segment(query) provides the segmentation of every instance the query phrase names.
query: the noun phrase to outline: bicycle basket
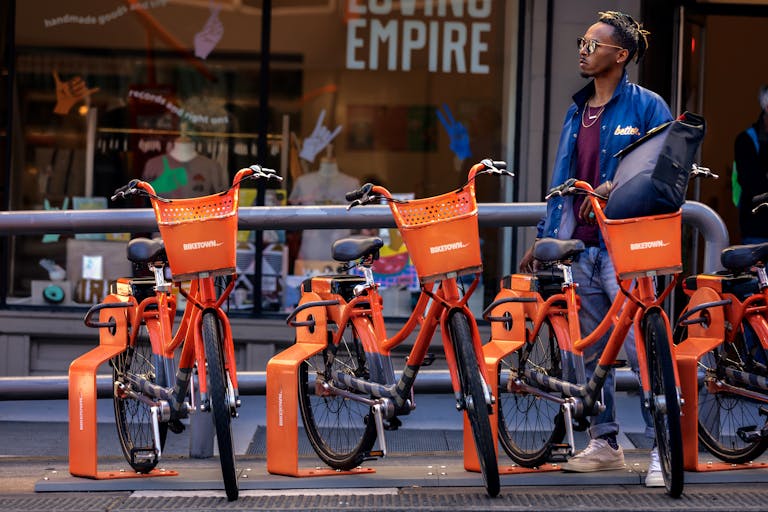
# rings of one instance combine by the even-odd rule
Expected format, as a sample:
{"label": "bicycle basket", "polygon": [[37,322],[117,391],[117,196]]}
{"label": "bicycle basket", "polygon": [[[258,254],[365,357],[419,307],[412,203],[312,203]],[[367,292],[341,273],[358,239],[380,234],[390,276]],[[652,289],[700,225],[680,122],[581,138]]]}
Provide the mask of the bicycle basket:
{"label": "bicycle basket", "polygon": [[238,193],[239,188],[235,187],[226,192],[202,197],[171,200],[167,202],[151,199],[160,232],[164,242],[174,281],[181,281],[196,278],[198,273],[209,273],[213,275],[226,275],[235,273],[236,265],[236,249]]}
{"label": "bicycle basket", "polygon": [[601,224],[602,233],[616,272],[620,279],[629,279],[637,277],[678,273],[682,271],[681,242],[681,209],[674,213],[652,216],[623,219],[606,219]]}
{"label": "bicycle basket", "polygon": [[463,189],[433,197],[413,200],[402,203],[390,202],[390,207],[402,237],[421,282],[425,283],[443,279],[450,276],[457,276],[482,271],[482,263],[480,254],[479,233],[474,185],[470,184]]}

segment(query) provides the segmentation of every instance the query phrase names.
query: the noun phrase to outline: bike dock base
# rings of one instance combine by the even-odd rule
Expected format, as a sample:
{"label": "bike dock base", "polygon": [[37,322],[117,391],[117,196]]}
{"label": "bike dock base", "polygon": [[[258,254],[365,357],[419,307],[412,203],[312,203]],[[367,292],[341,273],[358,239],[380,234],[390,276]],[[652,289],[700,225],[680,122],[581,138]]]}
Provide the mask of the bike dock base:
{"label": "bike dock base", "polygon": [[[698,420],[698,388],[698,364],[701,357],[722,343],[725,338],[725,320],[723,307],[712,307],[707,309],[709,316],[707,325],[694,323],[688,326],[688,337],[674,348],[674,353],[680,381],[681,391],[684,401],[682,408],[681,424],[683,439],[683,470],[700,472],[754,469],[766,469],[766,463],[752,464],[734,464],[722,462],[701,462],[699,457]],[[721,298],[714,290],[704,287],[697,290],[690,299],[689,307],[694,307],[698,304],[717,301]]]}
{"label": "bike dock base", "polygon": [[[492,322],[492,333],[491,340],[483,346],[483,355],[487,376],[497,376],[499,361],[504,357],[512,353],[521,347],[525,338],[524,327],[521,322],[514,322],[509,332],[500,322]],[[467,471],[481,472],[480,465],[471,429],[466,412],[465,411],[463,432],[464,448],[464,466]],[[491,424],[493,444],[498,453],[498,414],[499,400],[497,379],[491,378],[489,384],[491,393],[496,398],[492,407]],[[518,466],[500,465],[498,469],[500,474],[518,474],[557,471],[562,470],[559,466],[547,463],[535,468],[530,468]],[[501,317],[504,311],[511,312],[514,308],[521,309],[525,306],[520,303],[511,302],[500,305],[492,311],[492,315]],[[515,293],[504,290],[511,296],[515,296]],[[522,326],[523,332],[519,331]]]}
{"label": "bike dock base", "polygon": [[[108,479],[141,478],[161,476],[177,476],[178,472],[165,470],[154,470],[149,473],[143,474],[130,471],[98,471],[97,428],[97,397],[96,374],[100,365],[124,351],[127,345],[127,309],[118,307],[100,310],[99,322],[115,322],[114,328],[99,327],[100,345],[71,362],[69,370],[68,410],[69,414],[69,467],[71,475],[93,479]],[[105,303],[117,303],[125,301],[116,295],[110,295],[105,298]]]}
{"label": "bike dock base", "polygon": [[[303,361],[324,349],[327,344],[327,313],[324,305],[304,309],[296,315],[296,343],[270,359],[266,368],[267,434],[267,469],[268,473],[298,477],[334,476],[356,474],[366,474],[376,472],[371,468],[357,468],[347,471],[316,467],[303,469],[299,468],[298,455],[298,425],[300,421],[297,402],[298,392],[298,370]],[[305,292],[299,305],[322,300],[317,294]]]}

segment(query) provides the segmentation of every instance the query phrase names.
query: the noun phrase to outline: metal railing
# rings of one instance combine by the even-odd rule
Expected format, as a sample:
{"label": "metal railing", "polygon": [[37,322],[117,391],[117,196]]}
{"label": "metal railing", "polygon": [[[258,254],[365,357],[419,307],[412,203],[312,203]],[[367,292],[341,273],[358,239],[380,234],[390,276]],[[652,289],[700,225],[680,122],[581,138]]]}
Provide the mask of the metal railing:
{"label": "metal railing", "polygon": [[[10,211],[0,212],[0,235],[60,233],[58,234],[145,232],[156,231],[157,227],[153,211],[149,208],[131,209],[41,211]],[[280,207],[240,207],[239,212],[239,228],[245,230],[283,230],[383,227],[396,227],[388,206],[368,206],[349,211],[343,206],[284,206]],[[728,244],[728,233],[723,221],[715,211],[701,203],[688,201],[683,205],[683,221],[698,229],[705,241],[704,254],[704,272],[712,272],[721,269],[719,261],[720,253]],[[534,226],[546,212],[546,203],[483,203],[478,206],[480,226],[487,227]]]}

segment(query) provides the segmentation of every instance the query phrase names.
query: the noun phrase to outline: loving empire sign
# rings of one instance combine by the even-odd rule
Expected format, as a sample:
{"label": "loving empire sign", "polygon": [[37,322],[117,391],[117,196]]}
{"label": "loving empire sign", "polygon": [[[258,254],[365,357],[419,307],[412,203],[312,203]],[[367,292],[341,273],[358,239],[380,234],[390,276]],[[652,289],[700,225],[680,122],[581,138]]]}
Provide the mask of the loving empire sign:
{"label": "loving empire sign", "polygon": [[489,66],[487,62],[488,36],[491,28],[492,0],[348,0],[348,13],[346,59],[346,68],[352,70],[372,70],[409,71],[413,68],[415,59],[426,63],[426,70],[430,72],[452,73],[489,74]]}

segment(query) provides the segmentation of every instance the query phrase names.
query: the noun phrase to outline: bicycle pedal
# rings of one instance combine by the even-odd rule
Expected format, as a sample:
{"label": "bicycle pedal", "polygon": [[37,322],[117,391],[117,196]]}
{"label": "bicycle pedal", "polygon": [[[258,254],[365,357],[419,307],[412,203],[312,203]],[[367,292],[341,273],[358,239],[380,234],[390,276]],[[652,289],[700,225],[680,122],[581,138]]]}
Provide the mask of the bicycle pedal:
{"label": "bicycle pedal", "polygon": [[566,443],[560,443],[556,444],[550,444],[550,451],[549,460],[556,462],[565,462],[572,451],[572,449],[570,445]]}
{"label": "bicycle pedal", "polygon": [[763,436],[761,431],[756,430],[756,426],[747,426],[741,427],[737,429],[737,435],[743,442],[748,443],[759,441]]}
{"label": "bicycle pedal", "polygon": [[180,420],[177,419],[168,421],[168,429],[172,431],[173,433],[177,434],[181,433],[185,430],[185,426]]}
{"label": "bicycle pedal", "polygon": [[382,450],[372,450],[368,452],[367,452],[364,458],[364,461],[371,461],[379,459],[384,457],[384,454]]}

